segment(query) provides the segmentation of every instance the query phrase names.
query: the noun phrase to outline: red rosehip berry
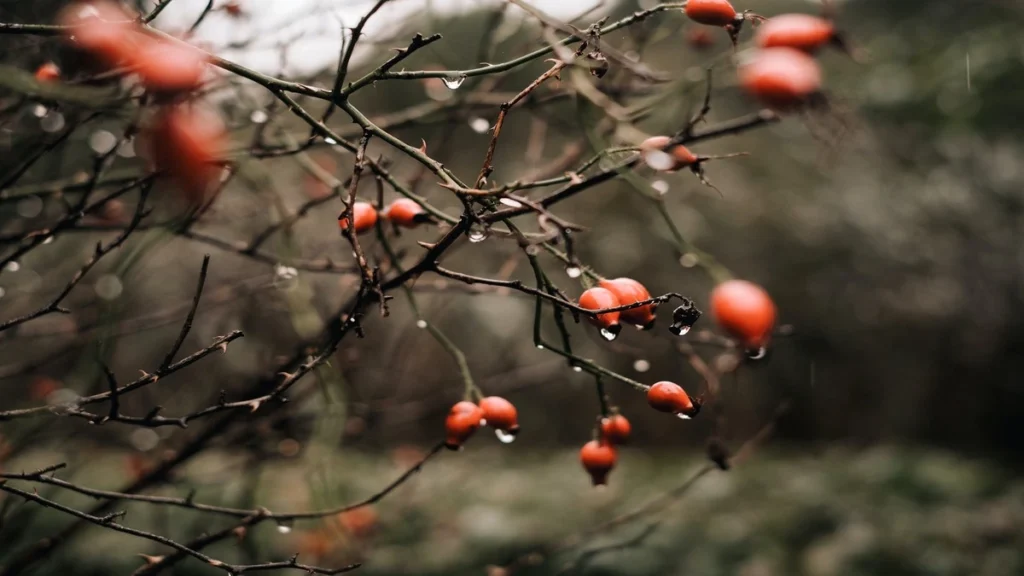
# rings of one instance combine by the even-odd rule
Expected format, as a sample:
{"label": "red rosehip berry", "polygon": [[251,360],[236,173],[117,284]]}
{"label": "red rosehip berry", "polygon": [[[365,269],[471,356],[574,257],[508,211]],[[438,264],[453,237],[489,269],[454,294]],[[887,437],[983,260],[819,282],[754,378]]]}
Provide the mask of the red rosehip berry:
{"label": "red rosehip berry", "polygon": [[699,23],[707,25],[724,27],[735,22],[738,15],[735,9],[728,0],[689,0],[685,8],[686,15],[692,20]]}
{"label": "red rosehip berry", "polygon": [[757,31],[755,38],[758,45],[763,48],[785,47],[813,53],[826,45],[837,41],[836,30],[831,22],[822,18],[805,14],[784,14],[766,20]]}
{"label": "red rosehip berry", "polygon": [[145,135],[145,140],[155,168],[167,172],[180,187],[191,202],[198,203],[204,201],[212,185],[218,181],[222,172],[220,164],[226,145],[226,139],[224,127],[218,116],[200,108],[179,106],[174,106],[163,109],[158,115],[151,128]]}
{"label": "red rosehip berry", "polygon": [[651,386],[647,393],[647,397],[649,405],[656,410],[663,412],[686,415],[687,416],[694,414],[697,409],[688,395],[683,388],[674,383],[665,381],[660,381]]}
{"label": "red rosehip berry", "polygon": [[670,136],[653,136],[643,141],[639,146],[642,158],[652,168],[659,171],[672,172],[687,167],[694,166],[700,162],[700,158],[683,145],[676,145],[666,149],[671,140]]}
{"label": "red rosehip berry", "polygon": [[52,62],[47,62],[38,68],[35,73],[36,80],[43,82],[54,82],[60,78],[60,70],[58,66]]}
{"label": "red rosehip berry", "polygon": [[131,15],[119,4],[107,1],[87,3],[74,3],[62,9],[57,21],[70,29],[68,36],[80,48],[110,67],[129,60],[146,40]]}
{"label": "red rosehip berry", "polygon": [[814,59],[805,53],[792,48],[767,48],[756,52],[746,61],[739,66],[738,73],[741,86],[752,96],[770,107],[783,110],[797,108],[806,104],[821,93],[822,77],[820,67]]}
{"label": "red rosehip berry", "polygon": [[607,484],[607,476],[614,467],[617,460],[617,451],[613,446],[607,443],[593,440],[584,445],[580,452],[580,460],[583,466],[590,475],[594,486]]}
{"label": "red rosehip berry", "polygon": [[407,198],[400,198],[391,203],[387,208],[385,212],[386,218],[396,225],[408,228],[413,228],[423,221],[424,210],[419,204],[412,200]]}
{"label": "red rosehip berry", "polygon": [[134,65],[134,69],[147,89],[157,92],[187,92],[197,89],[201,84],[206,62],[205,56],[199,50],[181,43],[151,39],[147,39],[132,56],[129,61]]}
{"label": "red rosehip berry", "polygon": [[[372,230],[376,224],[378,217],[377,211],[372,204],[365,202],[355,202],[352,207],[353,217],[355,224],[355,230],[358,235]],[[339,218],[339,227],[344,233],[348,228],[348,219],[342,214]]]}
{"label": "red rosehip berry", "polygon": [[713,315],[720,326],[748,348],[759,348],[768,345],[776,318],[776,306],[766,291],[756,284],[742,280],[731,280],[716,286],[711,295],[711,306]]}
{"label": "red rosehip berry", "polygon": [[489,426],[508,433],[514,435],[518,433],[519,429],[517,418],[517,411],[514,405],[504,398],[495,396],[482,398],[479,405],[483,413],[483,418]]}
{"label": "red rosehip berry", "polygon": [[455,404],[450,410],[445,423],[446,437],[445,444],[449,449],[456,450],[479,428],[484,411],[477,405],[468,401],[462,401]]}
{"label": "red rosehip berry", "polygon": [[[642,284],[631,278],[622,277],[610,280],[603,279],[599,282],[599,286],[612,292],[618,300],[620,305],[627,305],[651,299],[651,294]],[[643,330],[648,330],[653,328],[656,318],[656,305],[652,304],[620,311],[620,319],[624,322],[632,324]]]}
{"label": "red rosehip berry", "polygon": [[616,414],[602,419],[600,424],[601,436],[605,442],[614,445],[624,444],[628,441],[631,431],[631,425],[627,418],[619,414]]}
{"label": "red rosehip berry", "polygon": [[[601,287],[594,287],[585,291],[579,298],[579,307],[589,310],[598,310],[620,306],[621,304],[613,292]],[[613,340],[622,328],[619,322],[620,316],[620,311],[601,313],[590,321],[601,328],[603,336],[609,340]]]}

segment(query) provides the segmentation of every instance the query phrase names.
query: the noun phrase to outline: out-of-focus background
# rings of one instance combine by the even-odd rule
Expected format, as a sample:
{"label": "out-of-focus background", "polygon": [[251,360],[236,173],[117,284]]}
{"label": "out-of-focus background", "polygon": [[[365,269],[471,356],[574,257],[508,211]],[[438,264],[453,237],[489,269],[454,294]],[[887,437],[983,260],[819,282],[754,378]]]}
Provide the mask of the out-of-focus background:
{"label": "out-of-focus background", "polygon": [[[749,152],[749,156],[707,163],[707,176],[720,193],[686,173],[637,176],[663,190],[665,208],[685,238],[681,244],[652,203],[625,180],[606,184],[559,205],[556,212],[590,229],[575,236],[580,259],[604,275],[637,277],[654,293],[681,292],[705,309],[712,281],[700,264],[712,262],[768,288],[792,334],[778,338],[769,360],[744,366],[723,380],[723,441],[736,448],[790,403],[772,438],[740,467],[703,476],[680,500],[555,551],[554,547],[675,487],[700,465],[715,418],[683,422],[650,412],[641,395],[608,381],[610,396],[633,423],[634,434],[606,491],[592,491],[574,453],[590,435],[598,408],[592,380],[532,343],[533,299],[494,291],[471,293],[425,275],[416,286],[422,316],[460,347],[480,388],[516,403],[523,431],[510,447],[481,432],[462,453],[444,453],[364,517],[254,529],[241,543],[227,542],[213,551],[240,560],[301,554],[334,562],[364,561],[363,574],[479,574],[510,562],[527,574],[1024,574],[1024,423],[1024,230],[1019,103],[1024,96],[1024,5],[999,0],[852,0],[838,4],[837,25],[857,49],[859,62],[835,51],[823,54],[829,110],[789,115],[778,124],[693,147],[703,154]],[[187,311],[203,253],[212,254],[210,277],[186,353],[235,328],[246,332],[225,354],[187,369],[123,402],[138,413],[159,403],[171,415],[214,403],[221,389],[232,399],[314,333],[359,282],[356,276],[313,272],[291,264],[324,258],[349,263],[351,250],[337,235],[337,201],[314,208],[291,233],[269,238],[261,261],[232,250],[319,193],[322,186],[287,157],[242,162],[240,174],[197,229],[228,246],[146,230],[81,284],[65,304],[73,314],[45,317],[0,336],[0,410],[64,402],[106,389],[97,357],[126,379],[160,364]],[[446,409],[463,394],[458,369],[398,293],[388,319],[367,315],[364,338],[347,340],[329,366],[314,373],[317,388],[242,435],[226,435],[157,493],[180,496],[195,488],[198,501],[292,510],[356,500],[384,486],[438,439]],[[57,417],[0,423],[5,471],[69,461],[69,476],[82,484],[113,489],[194,434],[193,428],[138,429]],[[364,72],[417,31],[445,36],[402,64],[408,69],[463,69],[513,58],[545,42],[537,27],[517,9],[394,0],[404,6],[377,23],[359,56]],[[690,42],[695,25],[673,10],[602,39],[674,78],[639,128],[653,135],[678,130],[703,97],[705,66],[714,65],[711,124],[757,110],[737,89],[727,34],[713,29],[711,46],[697,50]],[[479,169],[499,103],[478,95],[484,76],[450,90],[440,81],[384,81],[357,94],[353,102],[370,117],[396,122],[390,131],[470,179]],[[513,109],[498,149],[494,182],[512,181],[566,157],[590,157],[596,112],[567,98]],[[276,42],[297,43],[304,31],[277,26],[283,0],[251,0],[241,21],[215,10],[198,38],[270,73],[326,73],[311,80],[328,87],[338,45],[309,43],[308,58],[297,48],[275,62]],[[626,334],[610,345],[583,324],[571,327],[578,353],[645,383],[668,379],[696,391],[702,382],[667,330]],[[105,232],[65,234],[0,273],[0,317],[13,317],[53,297]],[[37,574],[129,573],[160,546],[92,529],[38,568]],[[0,177],[18,163],[19,152],[76,120],[1,93],[5,107],[0,139]],[[242,147],[268,116],[280,138],[304,139],[309,132],[252,85],[214,94]],[[476,275],[533,278],[513,243],[492,239],[459,247],[444,260],[447,267]],[[116,117],[76,132],[18,183],[25,187],[89,168],[98,132],[117,132]],[[0,560],[68,522],[9,497],[3,499]],[[221,519],[132,503],[125,521],[186,540],[221,527]],[[72,68],[75,56],[55,38],[0,36],[4,64],[30,70],[51,59]],[[32,196],[0,204],[0,236],[13,237],[60,214],[55,198]],[[417,166],[376,142],[370,152],[392,156],[396,176],[452,214],[462,207]],[[49,22],[60,1],[0,5],[4,22]],[[341,1],[316,5],[329,29],[352,24],[370,3]],[[768,16],[789,11],[820,13],[819,2],[735,1],[735,6]],[[514,94],[547,68],[537,61],[504,75],[488,92]],[[322,145],[310,153],[320,167],[341,179],[351,171],[351,156]],[[164,28],[177,33],[205,3],[179,1]],[[404,233],[394,244],[405,255],[438,235],[431,227]],[[651,3],[611,2],[576,23],[584,26],[603,12],[617,19]],[[556,261],[547,260],[548,273],[573,297],[581,291]],[[567,19],[581,13],[555,1],[534,4]],[[188,560],[173,569],[182,575],[218,572]],[[331,125],[348,137],[359,133],[340,112]],[[247,49],[270,26],[281,39]],[[412,108],[429,111],[408,122],[389,115]],[[133,150],[126,149],[115,170],[138,165]],[[538,100],[560,92],[553,83],[538,90]],[[218,31],[236,29],[228,43],[218,46]],[[710,363],[718,351],[695,344]]]}

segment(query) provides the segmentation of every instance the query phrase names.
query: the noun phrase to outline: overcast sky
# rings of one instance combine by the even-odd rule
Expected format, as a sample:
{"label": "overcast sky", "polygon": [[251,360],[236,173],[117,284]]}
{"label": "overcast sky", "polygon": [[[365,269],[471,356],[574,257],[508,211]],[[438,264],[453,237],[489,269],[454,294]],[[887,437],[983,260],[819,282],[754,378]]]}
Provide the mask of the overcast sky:
{"label": "overcast sky", "polygon": [[[232,19],[222,12],[212,13],[202,25],[194,41],[206,43],[219,55],[268,73],[282,73],[281,51],[274,46],[284,41],[287,45],[284,64],[288,74],[303,74],[323,69],[336,61],[341,37],[341,23],[351,28],[373,4],[373,0],[241,0],[247,15],[244,19]],[[423,19],[427,8],[439,13],[454,13],[471,7],[492,6],[505,0],[391,0],[371,20],[366,29],[368,38],[388,38],[394,31],[396,22],[412,18]],[[203,10],[207,0],[175,0],[159,17],[156,24],[169,31],[185,30]],[[566,17],[575,16],[598,4],[600,0],[532,0],[531,4],[555,16]],[[230,44],[244,41],[257,38],[254,47],[242,51],[230,49]],[[521,9],[511,6],[508,14],[522,14]],[[476,62],[465,62],[464,67],[474,66]],[[216,0],[219,6],[225,0]],[[425,34],[434,30],[423,29]]]}

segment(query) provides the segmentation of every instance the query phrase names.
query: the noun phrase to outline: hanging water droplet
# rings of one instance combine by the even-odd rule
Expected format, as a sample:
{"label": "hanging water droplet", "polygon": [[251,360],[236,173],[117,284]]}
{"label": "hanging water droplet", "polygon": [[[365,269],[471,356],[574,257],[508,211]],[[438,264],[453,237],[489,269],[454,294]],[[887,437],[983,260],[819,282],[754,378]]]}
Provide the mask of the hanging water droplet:
{"label": "hanging water droplet", "polygon": [[50,133],[60,131],[65,125],[65,120],[63,115],[58,112],[52,112],[41,118],[40,125],[43,130]]}
{"label": "hanging water droplet", "polygon": [[136,156],[134,144],[133,140],[127,139],[122,142],[118,148],[117,154],[124,158],[132,158]]}
{"label": "hanging water droplet", "polygon": [[42,118],[47,115],[48,111],[47,107],[41,104],[37,104],[33,109],[32,114],[38,118]]}
{"label": "hanging water droplet", "polygon": [[5,266],[6,270],[12,272],[17,272],[20,268],[20,264],[16,261],[10,261]]}
{"label": "hanging water droplet", "polygon": [[524,205],[520,202],[510,198],[504,197],[499,200],[500,203],[513,208],[520,208]]}
{"label": "hanging water droplet", "polygon": [[499,441],[505,444],[509,444],[515,441],[516,435],[505,431],[500,429],[495,429],[495,434]]}
{"label": "hanging water droplet", "polygon": [[684,413],[681,412],[676,414],[676,417],[682,420],[691,420],[691,416],[688,415]]}
{"label": "hanging water droplet", "polygon": [[479,243],[485,240],[488,236],[487,230],[482,227],[474,227],[469,230],[467,235],[470,242],[475,243]]}
{"label": "hanging water droplet", "polygon": [[290,290],[294,288],[298,285],[298,272],[296,268],[280,264],[276,264],[274,272],[273,284],[277,289],[284,290]]}
{"label": "hanging water droplet", "polygon": [[671,332],[678,336],[684,336],[690,332],[693,326],[685,325],[681,325],[679,326],[673,325],[669,327]]}
{"label": "hanging water droplet", "polygon": [[664,180],[659,179],[652,182],[651,187],[660,194],[666,194],[670,188],[669,183]]}
{"label": "hanging water droplet", "polygon": [[692,301],[685,300],[683,304],[676,308],[673,312],[673,322],[669,327],[669,331],[678,336],[684,336],[689,332],[694,324],[698,321],[702,314],[700,310],[696,308]]}
{"label": "hanging water droplet", "polygon": [[288,534],[292,531],[292,527],[290,525],[284,524],[278,524],[277,529],[278,533],[283,534]]}
{"label": "hanging water droplet", "polygon": [[643,373],[647,372],[651,366],[647,360],[643,359],[638,359],[634,362],[633,367],[636,372]]}
{"label": "hanging water droplet", "polygon": [[545,346],[541,344],[537,344],[536,347],[537,349],[541,350],[545,349]]}
{"label": "hanging water droplet", "polygon": [[579,373],[583,371],[583,369],[582,367],[577,365],[572,367],[573,371]]}
{"label": "hanging water droplet", "polygon": [[607,485],[603,483],[599,484],[595,484],[593,488],[595,492],[604,493],[607,489]]}
{"label": "hanging water droplet", "polygon": [[470,119],[469,124],[472,130],[477,133],[482,134],[488,131],[490,127],[490,123],[486,119],[478,117],[473,117],[475,118]]}
{"label": "hanging water droplet", "polygon": [[643,161],[654,170],[663,171],[669,171],[675,166],[675,162],[672,156],[661,150],[650,150],[643,153]]}
{"label": "hanging water droplet", "polygon": [[337,145],[337,141],[330,137],[325,137],[324,140],[327,144],[333,145]]}
{"label": "hanging water droplet", "polygon": [[425,320],[421,319],[417,320],[416,324],[417,328],[423,329],[427,328],[428,324]]}
{"label": "hanging water droplet", "polygon": [[267,113],[263,110],[258,109],[253,111],[250,115],[250,119],[252,123],[258,124],[262,124],[268,121],[268,117]]}
{"label": "hanging water droplet", "polygon": [[571,265],[566,267],[565,271],[568,277],[574,279],[579,278],[582,274],[582,270],[579,266]]}
{"label": "hanging water droplet", "polygon": [[466,79],[466,75],[463,75],[456,76],[447,76],[442,79],[444,84],[448,89],[452,90],[456,90],[463,84]]}
{"label": "hanging water droplet", "polygon": [[109,153],[117,144],[118,140],[116,136],[110,132],[105,130],[99,130],[90,135],[89,142],[90,147],[96,154],[103,155]]}
{"label": "hanging water droplet", "polygon": [[618,332],[613,331],[606,328],[601,328],[600,331],[601,336],[606,340],[610,342],[615,340],[618,336]]}
{"label": "hanging water droplet", "polygon": [[52,243],[54,240],[54,236],[48,236],[43,242],[44,245]]}
{"label": "hanging water droplet", "polygon": [[523,250],[527,255],[534,256],[538,255],[540,250],[536,245],[530,244]]}
{"label": "hanging water droplet", "polygon": [[755,349],[747,349],[745,352],[747,359],[753,361],[757,361],[765,359],[768,355],[768,349],[765,345]]}

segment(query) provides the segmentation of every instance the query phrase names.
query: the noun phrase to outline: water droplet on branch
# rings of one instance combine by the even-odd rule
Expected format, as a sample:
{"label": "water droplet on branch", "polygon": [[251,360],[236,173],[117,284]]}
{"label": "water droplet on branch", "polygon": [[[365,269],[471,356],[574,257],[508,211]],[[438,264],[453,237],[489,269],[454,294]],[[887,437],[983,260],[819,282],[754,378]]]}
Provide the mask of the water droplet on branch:
{"label": "water droplet on branch", "polygon": [[421,319],[417,320],[416,324],[417,328],[423,329],[427,328],[428,324],[425,320]]}
{"label": "water droplet on branch", "polygon": [[473,243],[479,243],[484,241],[488,236],[487,230],[482,227],[474,227],[469,230],[467,235],[470,242]]}
{"label": "water droplet on branch", "polygon": [[600,334],[605,340],[610,342],[615,340],[618,336],[618,332],[614,332],[605,328],[600,328]]}
{"label": "water droplet on branch", "polygon": [[692,420],[691,416],[688,415],[684,413],[678,413],[677,412],[676,417],[682,420]]}
{"label": "water droplet on branch", "polygon": [[524,205],[520,202],[511,198],[503,197],[498,201],[502,204],[514,208],[520,208]]}
{"label": "water droplet on branch", "polygon": [[700,310],[696,308],[692,301],[686,300],[683,304],[676,308],[673,313],[673,322],[669,327],[669,331],[678,336],[684,336],[691,330],[693,325],[698,321],[702,314]]}
{"label": "water droplet on branch", "polygon": [[747,349],[745,352],[747,359],[753,361],[757,361],[766,359],[769,355],[769,349],[765,346],[760,346],[762,347],[751,349]]}
{"label": "water droplet on branch", "polygon": [[566,267],[565,271],[568,277],[574,279],[579,278],[582,274],[582,270],[579,266],[571,265]]}
{"label": "water droplet on branch", "polygon": [[456,90],[464,83],[466,79],[466,75],[461,75],[457,76],[450,76],[443,78],[443,82],[446,87],[451,90]]}
{"label": "water droplet on branch", "polygon": [[505,431],[500,429],[496,429],[495,434],[499,441],[505,444],[509,444],[515,441],[516,435]]}
{"label": "water droplet on branch", "polygon": [[472,130],[477,133],[482,134],[486,132],[490,129],[490,123],[486,119],[479,117],[475,117],[469,120],[469,124]]}

